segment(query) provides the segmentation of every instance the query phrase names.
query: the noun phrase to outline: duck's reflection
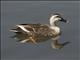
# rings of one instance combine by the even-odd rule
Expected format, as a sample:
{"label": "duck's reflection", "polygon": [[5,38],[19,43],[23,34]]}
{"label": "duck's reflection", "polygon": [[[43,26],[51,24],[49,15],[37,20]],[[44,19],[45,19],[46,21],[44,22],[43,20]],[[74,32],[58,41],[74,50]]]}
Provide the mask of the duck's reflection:
{"label": "duck's reflection", "polygon": [[[28,34],[27,34],[20,32],[15,32],[15,35],[14,36],[10,36],[12,37],[10,38],[17,39],[17,42],[24,43],[33,43],[29,38]],[[36,42],[38,43],[48,41],[49,39],[50,38],[46,38],[42,40],[37,40]]]}
{"label": "duck's reflection", "polygon": [[18,39],[17,40],[17,42],[24,42],[22,43],[26,42],[30,42],[27,40],[27,34],[26,34],[19,32],[15,32],[16,34],[10,38]]}
{"label": "duck's reflection", "polygon": [[[14,39],[17,39],[17,42],[20,42],[20,43],[34,43],[32,42],[28,39],[28,35],[20,32],[15,32],[16,34],[10,38],[14,38]],[[61,44],[58,42],[58,40],[53,40],[51,45],[56,47],[55,48],[59,48],[60,49],[63,48],[63,46],[64,46],[70,43],[70,42],[65,42]],[[44,39],[44,40],[37,41],[37,43],[44,42],[47,41],[48,39]],[[61,47],[60,46],[61,46]],[[54,47],[53,48],[54,48]]]}

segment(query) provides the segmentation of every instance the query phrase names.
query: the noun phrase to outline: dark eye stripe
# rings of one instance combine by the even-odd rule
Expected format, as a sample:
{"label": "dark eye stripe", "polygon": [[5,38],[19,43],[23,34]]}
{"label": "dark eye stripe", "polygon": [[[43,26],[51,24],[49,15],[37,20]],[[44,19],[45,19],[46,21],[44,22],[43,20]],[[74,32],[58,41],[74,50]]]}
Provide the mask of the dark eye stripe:
{"label": "dark eye stripe", "polygon": [[59,17],[61,16],[57,16],[55,17]]}
{"label": "dark eye stripe", "polygon": [[55,16],[59,18],[61,17],[59,16]]}

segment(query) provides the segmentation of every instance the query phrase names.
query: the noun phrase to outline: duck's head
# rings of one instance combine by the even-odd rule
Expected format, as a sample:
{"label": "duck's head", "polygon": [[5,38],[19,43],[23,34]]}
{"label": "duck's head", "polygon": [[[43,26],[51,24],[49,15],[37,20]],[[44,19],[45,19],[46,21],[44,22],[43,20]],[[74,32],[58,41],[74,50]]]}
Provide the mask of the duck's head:
{"label": "duck's head", "polygon": [[55,24],[56,26],[57,22],[62,21],[60,22],[69,23],[69,21],[65,20],[60,14],[56,13],[57,14],[53,14],[50,18],[50,25],[54,26]]}

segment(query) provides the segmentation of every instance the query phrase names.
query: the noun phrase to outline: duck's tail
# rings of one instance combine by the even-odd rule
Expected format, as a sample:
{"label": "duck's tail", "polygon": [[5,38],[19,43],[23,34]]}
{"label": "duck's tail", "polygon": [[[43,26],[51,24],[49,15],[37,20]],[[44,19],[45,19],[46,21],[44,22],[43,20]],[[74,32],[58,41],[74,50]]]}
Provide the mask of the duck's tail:
{"label": "duck's tail", "polygon": [[10,31],[15,32],[20,32],[16,29],[10,29]]}

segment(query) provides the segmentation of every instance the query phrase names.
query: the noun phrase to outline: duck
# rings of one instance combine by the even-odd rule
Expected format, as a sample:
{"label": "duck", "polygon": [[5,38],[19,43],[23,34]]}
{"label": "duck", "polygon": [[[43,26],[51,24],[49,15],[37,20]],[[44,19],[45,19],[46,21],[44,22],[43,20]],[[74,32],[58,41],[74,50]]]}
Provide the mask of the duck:
{"label": "duck", "polygon": [[28,23],[24,24],[20,24],[16,25],[14,29],[11,29],[9,30],[13,32],[17,34],[13,37],[16,37],[21,40],[18,41],[21,43],[26,43],[30,42],[34,44],[37,44],[44,41],[51,40],[52,40],[51,45],[52,48],[55,49],[61,49],[62,48],[70,42],[59,43],[59,39],[62,33],[60,27],[58,26],[58,22],[70,23],[69,22],[69,21],[63,18],[62,17],[59,13],[54,13],[56,14],[52,14],[49,20],[50,24],[44,24],[38,23],[34,24]]}

